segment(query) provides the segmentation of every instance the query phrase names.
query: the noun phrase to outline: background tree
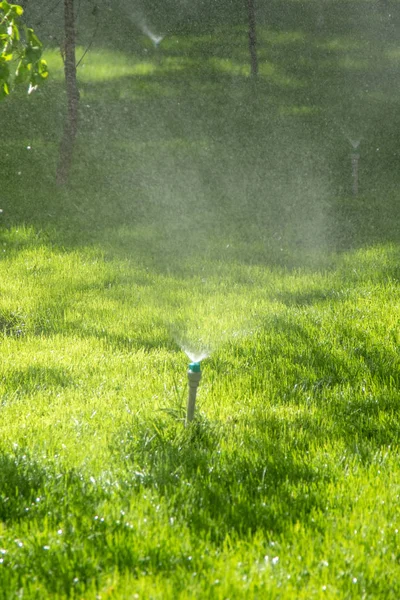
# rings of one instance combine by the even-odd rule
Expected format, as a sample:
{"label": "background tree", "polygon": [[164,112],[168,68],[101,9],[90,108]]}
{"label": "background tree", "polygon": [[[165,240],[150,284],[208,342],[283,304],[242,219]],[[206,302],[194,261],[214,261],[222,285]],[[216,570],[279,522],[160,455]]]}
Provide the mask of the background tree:
{"label": "background tree", "polygon": [[256,25],[255,4],[255,0],[247,0],[248,10],[248,35],[250,58],[250,63],[251,73],[252,77],[257,77],[258,73],[258,59],[257,55],[256,34]]}
{"label": "background tree", "polygon": [[74,0],[64,0],[64,24],[65,38],[62,51],[64,60],[64,68],[67,97],[67,113],[59,153],[59,160],[56,179],[58,184],[62,185],[67,182],[69,173],[71,166],[78,125],[79,90],[78,89],[76,71],[76,38],[75,25]]}

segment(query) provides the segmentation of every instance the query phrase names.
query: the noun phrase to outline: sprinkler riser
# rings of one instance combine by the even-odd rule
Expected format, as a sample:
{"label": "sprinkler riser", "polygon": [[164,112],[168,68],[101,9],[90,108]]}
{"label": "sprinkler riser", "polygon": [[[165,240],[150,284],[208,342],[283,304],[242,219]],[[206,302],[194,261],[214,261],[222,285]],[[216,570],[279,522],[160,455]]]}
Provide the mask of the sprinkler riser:
{"label": "sprinkler riser", "polygon": [[189,369],[188,372],[188,383],[189,387],[187,408],[186,421],[186,425],[194,420],[195,409],[197,390],[199,383],[201,379],[201,372],[195,372]]}
{"label": "sprinkler riser", "polygon": [[354,196],[358,196],[358,192],[359,170],[359,164],[360,154],[356,153],[352,153],[351,156],[352,167],[353,189],[353,194]]}

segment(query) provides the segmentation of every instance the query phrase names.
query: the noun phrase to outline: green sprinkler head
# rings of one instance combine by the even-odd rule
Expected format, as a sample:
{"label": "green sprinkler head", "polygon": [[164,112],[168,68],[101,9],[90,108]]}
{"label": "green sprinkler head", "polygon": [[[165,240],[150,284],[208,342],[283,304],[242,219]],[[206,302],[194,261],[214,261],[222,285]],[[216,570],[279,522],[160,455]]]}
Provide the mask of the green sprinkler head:
{"label": "green sprinkler head", "polygon": [[189,370],[192,372],[197,373],[201,372],[200,363],[201,362],[193,362],[189,364]]}

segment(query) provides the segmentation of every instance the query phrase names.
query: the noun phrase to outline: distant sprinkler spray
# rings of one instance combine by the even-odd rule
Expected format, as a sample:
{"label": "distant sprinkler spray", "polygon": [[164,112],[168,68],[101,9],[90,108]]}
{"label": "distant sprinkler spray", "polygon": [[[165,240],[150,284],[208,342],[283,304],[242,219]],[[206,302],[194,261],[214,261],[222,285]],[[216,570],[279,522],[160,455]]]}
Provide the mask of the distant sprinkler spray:
{"label": "distant sprinkler spray", "polygon": [[144,34],[148,36],[153,43],[156,49],[156,51],[159,47],[159,45],[164,38],[163,34],[162,36],[154,34],[145,24],[141,24],[141,28]]}
{"label": "distant sprinkler spray", "polygon": [[359,150],[360,140],[353,140],[349,138],[352,148],[351,156],[352,174],[352,183],[353,183],[352,187],[354,196],[358,196],[359,186],[359,163],[360,155]]}
{"label": "distant sprinkler spray", "polygon": [[187,408],[186,421],[186,426],[194,420],[195,409],[197,390],[199,383],[201,379],[201,373],[200,362],[193,362],[189,364],[188,375],[188,380],[189,388]]}

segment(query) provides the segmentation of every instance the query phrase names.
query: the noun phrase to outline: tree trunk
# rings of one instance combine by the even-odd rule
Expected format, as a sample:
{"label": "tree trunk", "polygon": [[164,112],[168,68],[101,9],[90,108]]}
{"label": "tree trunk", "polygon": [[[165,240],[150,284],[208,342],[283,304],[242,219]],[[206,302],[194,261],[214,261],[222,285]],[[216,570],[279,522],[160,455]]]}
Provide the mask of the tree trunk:
{"label": "tree trunk", "polygon": [[255,4],[255,0],[247,0],[248,8],[248,21],[249,27],[248,32],[249,46],[250,58],[251,76],[256,78],[258,74],[258,63],[256,41],[256,27]]}
{"label": "tree trunk", "polygon": [[56,180],[59,185],[63,185],[67,183],[72,161],[74,147],[78,124],[78,114],[79,94],[76,75],[76,60],[75,45],[76,41],[75,30],[74,0],[64,0],[64,28],[65,32],[64,55],[64,68],[67,98],[67,112],[63,135],[60,145]]}

